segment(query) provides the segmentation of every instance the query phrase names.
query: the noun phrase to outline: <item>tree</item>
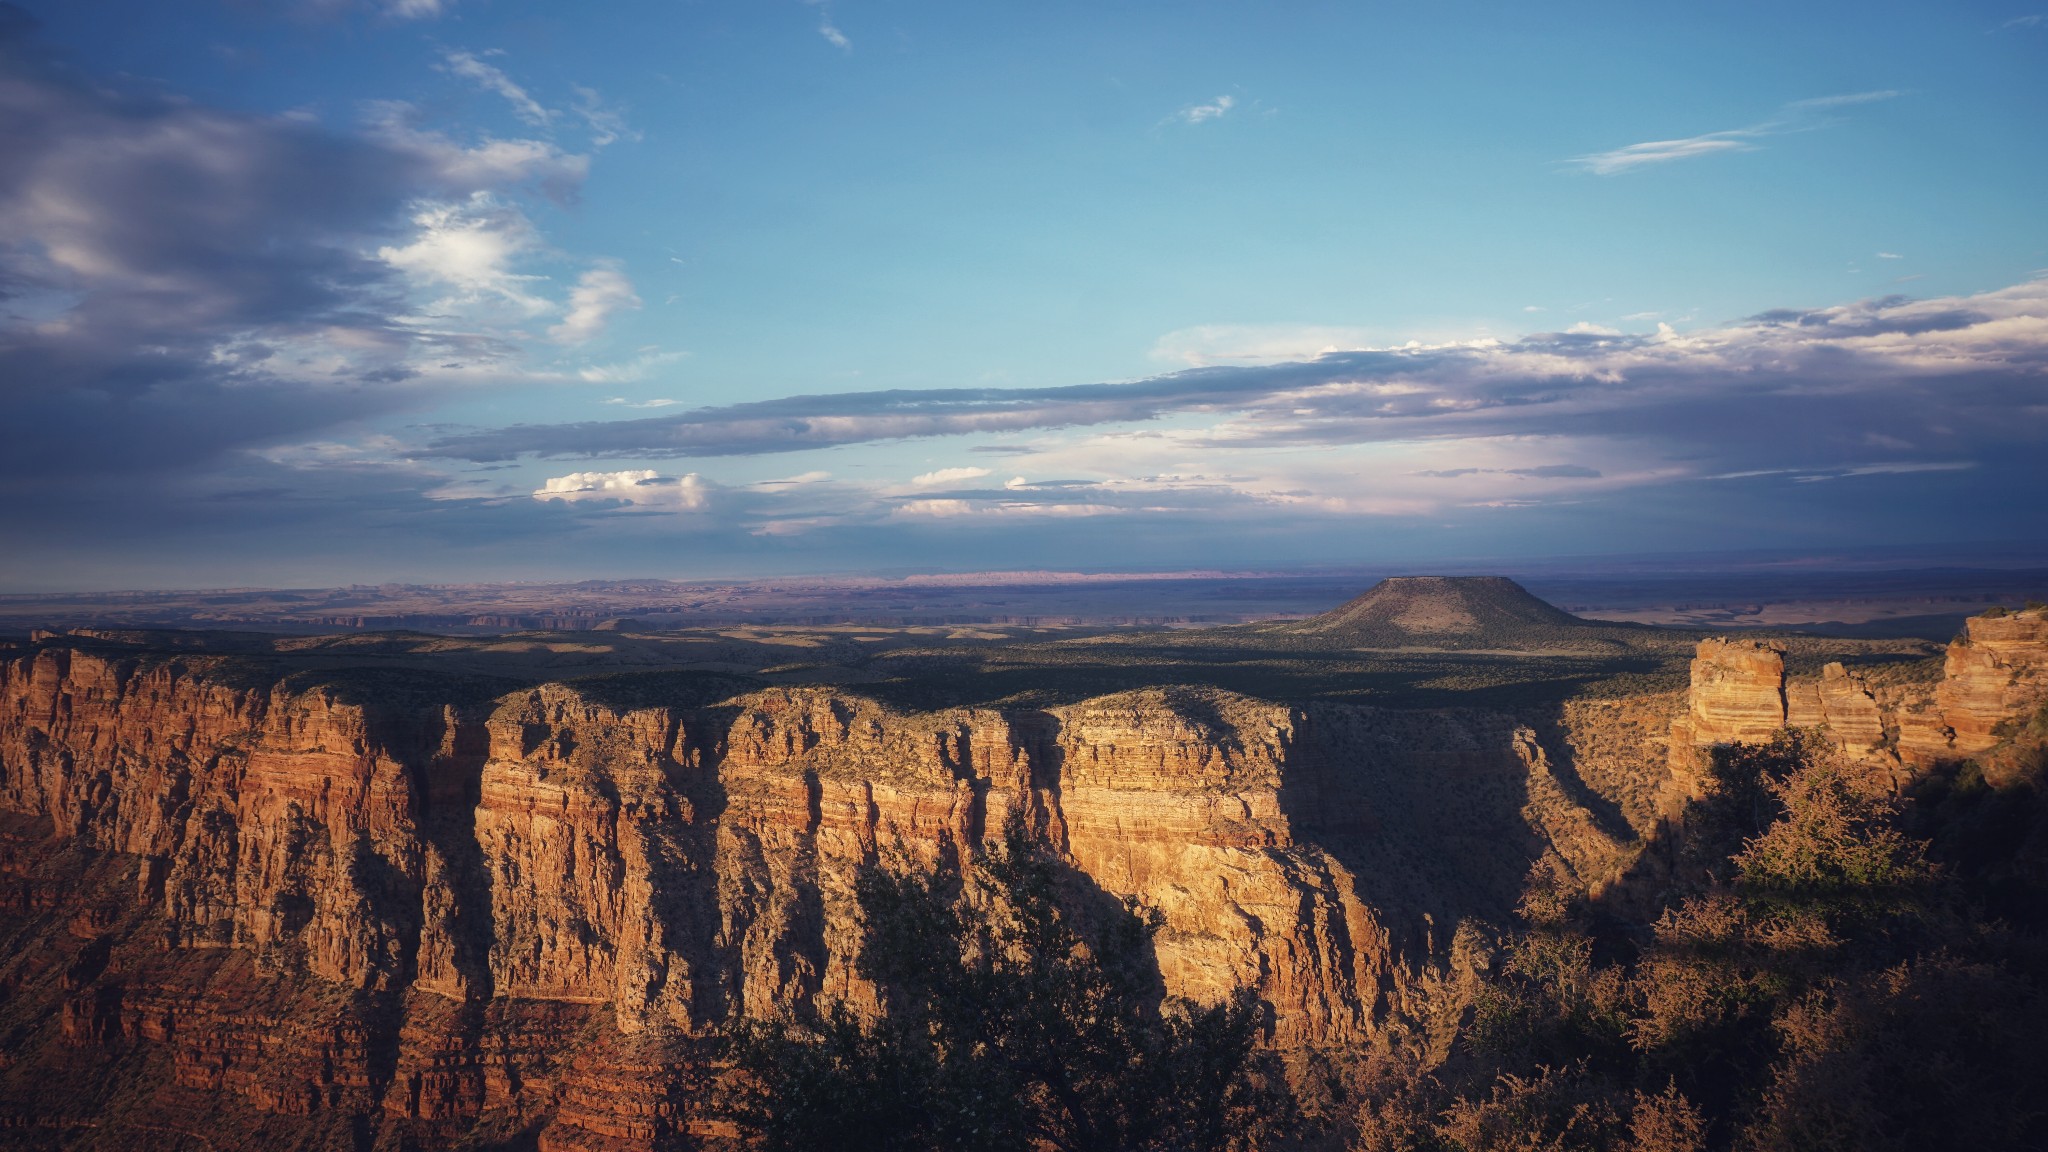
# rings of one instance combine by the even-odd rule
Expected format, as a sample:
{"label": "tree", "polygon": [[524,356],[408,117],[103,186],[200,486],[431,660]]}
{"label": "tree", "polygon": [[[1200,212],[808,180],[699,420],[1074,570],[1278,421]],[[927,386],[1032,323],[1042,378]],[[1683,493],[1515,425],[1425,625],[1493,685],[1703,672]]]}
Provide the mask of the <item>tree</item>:
{"label": "tree", "polygon": [[771,1149],[1058,1149],[1064,1152],[1225,1149],[1243,1146],[1271,1101],[1254,1080],[1250,1064],[1261,1012],[1248,989],[1211,1008],[1163,998],[1150,946],[1160,922],[1129,905],[1102,900],[1092,915],[1080,914],[1065,869],[1015,823],[971,868],[922,873],[867,867],[856,883],[866,934],[857,970],[880,988],[885,1012],[871,1022],[835,1005],[806,1025],[788,1019],[752,1026],[737,1036],[732,1052],[741,1085],[731,1113]]}

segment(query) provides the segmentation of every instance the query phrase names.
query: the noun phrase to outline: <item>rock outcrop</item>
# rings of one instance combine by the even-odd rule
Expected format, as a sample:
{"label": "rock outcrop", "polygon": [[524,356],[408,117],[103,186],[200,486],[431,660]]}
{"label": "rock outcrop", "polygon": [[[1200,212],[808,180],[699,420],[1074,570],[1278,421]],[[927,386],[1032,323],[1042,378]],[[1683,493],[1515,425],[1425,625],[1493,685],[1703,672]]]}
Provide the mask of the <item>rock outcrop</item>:
{"label": "rock outcrop", "polygon": [[1786,726],[1785,672],[1782,648],[1760,642],[1711,638],[1701,641],[1691,667],[1688,709],[1692,742],[1705,745],[1757,741]]}
{"label": "rock outcrop", "polygon": [[1964,635],[1951,643],[1946,653],[1944,675],[1930,702],[1900,717],[1898,728],[1899,755],[1916,765],[1970,757],[1990,750],[2003,738],[1997,728],[2003,723],[2039,707],[2048,697],[2048,610],[2037,608],[2019,612],[1970,618]]}
{"label": "rock outcrop", "polygon": [[1781,648],[1764,642],[1713,638],[1701,641],[1692,665],[1688,709],[1672,726],[1673,769],[1682,774],[1694,759],[1692,750],[1726,743],[1758,741],[1785,727],[1821,729],[1845,754],[1916,770],[1989,752],[2005,739],[2004,726],[2048,703],[2048,610],[2036,608],[1970,618],[1964,635],[1948,645],[1941,679],[1927,691],[1881,695],[1862,675],[1838,662],[1826,663],[1817,679],[1787,677]]}

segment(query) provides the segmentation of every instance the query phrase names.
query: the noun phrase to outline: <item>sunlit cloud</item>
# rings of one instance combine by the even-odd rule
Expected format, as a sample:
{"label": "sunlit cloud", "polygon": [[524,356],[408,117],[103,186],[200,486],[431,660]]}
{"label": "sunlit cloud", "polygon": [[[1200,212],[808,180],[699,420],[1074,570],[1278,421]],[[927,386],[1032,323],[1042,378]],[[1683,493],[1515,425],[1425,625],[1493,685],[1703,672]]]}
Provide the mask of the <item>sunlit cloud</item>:
{"label": "sunlit cloud", "polygon": [[533,286],[545,277],[513,271],[516,263],[539,246],[538,232],[520,209],[487,193],[479,192],[463,202],[423,204],[412,217],[418,231],[409,244],[379,248],[378,257],[424,286],[453,290],[437,307],[445,309],[491,301],[508,304],[530,317],[551,310],[552,304],[534,293]]}
{"label": "sunlit cloud", "polygon": [[589,502],[615,502],[638,506],[690,511],[704,508],[709,502],[713,486],[695,472],[679,477],[665,477],[653,470],[625,470],[609,472],[578,472],[546,479],[541,487],[531,493],[534,499],[544,501]]}
{"label": "sunlit cloud", "polygon": [[928,472],[915,477],[911,483],[920,486],[928,486],[952,483],[984,477],[991,474],[991,469],[980,467],[953,467]]}
{"label": "sunlit cloud", "polygon": [[643,306],[629,279],[616,265],[603,265],[584,271],[570,295],[567,311],[562,321],[549,329],[549,336],[559,344],[586,344],[601,333],[610,317],[620,311],[637,309]]}

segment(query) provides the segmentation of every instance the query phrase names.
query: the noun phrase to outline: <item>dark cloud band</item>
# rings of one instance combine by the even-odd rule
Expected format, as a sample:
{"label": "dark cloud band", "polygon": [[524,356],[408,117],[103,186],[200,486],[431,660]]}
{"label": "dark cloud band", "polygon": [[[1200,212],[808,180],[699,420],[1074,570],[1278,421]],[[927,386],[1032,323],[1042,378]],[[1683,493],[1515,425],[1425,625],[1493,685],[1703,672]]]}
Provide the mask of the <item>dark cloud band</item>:
{"label": "dark cloud band", "polygon": [[[427,454],[460,459],[709,457],[779,453],[878,441],[1136,423],[1192,412],[1215,415],[1214,444],[1233,447],[1358,443],[1435,436],[1598,435],[1662,438],[1729,461],[1799,443],[1836,461],[1868,457],[1871,444],[1913,444],[1946,457],[1971,440],[2004,441],[2048,432],[2040,395],[2048,362],[2048,281],[1958,300],[1917,301],[1895,296],[1837,308],[1767,313],[1738,324],[1691,334],[1544,334],[1513,342],[1328,353],[1308,362],[1200,368],[1134,381],[1052,388],[883,391],[792,397],[633,420],[527,425],[444,435],[427,445]],[[1532,478],[1597,477],[1583,464],[1527,469]]]}

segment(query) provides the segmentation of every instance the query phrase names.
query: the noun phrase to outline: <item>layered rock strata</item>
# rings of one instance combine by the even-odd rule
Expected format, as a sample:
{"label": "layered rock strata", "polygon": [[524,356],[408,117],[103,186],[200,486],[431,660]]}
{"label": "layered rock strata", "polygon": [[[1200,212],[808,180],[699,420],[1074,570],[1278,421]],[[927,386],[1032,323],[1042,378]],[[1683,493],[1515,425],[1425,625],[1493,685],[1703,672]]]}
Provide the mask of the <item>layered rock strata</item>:
{"label": "layered rock strata", "polygon": [[[0,1073],[0,1123],[114,1148],[142,1133],[238,1133],[220,1146],[427,1147],[529,1136],[552,1148],[655,1148],[711,1133],[700,1117],[706,1038],[733,1021],[839,1002],[872,1012],[876,993],[858,977],[854,878],[864,865],[912,868],[970,861],[977,845],[1014,817],[1071,863],[1076,899],[1134,900],[1160,911],[1157,962],[1167,992],[1207,1002],[1249,984],[1268,1006],[1269,1044],[1296,1054],[1356,1045],[1402,1003],[1466,917],[1505,918],[1534,869],[1582,892],[1610,885],[1686,793],[1699,746],[1816,720],[1852,751],[1923,755],[1908,716],[1841,665],[1788,683],[1781,653],[1749,644],[1703,643],[1689,694],[1575,702],[1549,717],[1272,704],[1208,690],[1146,690],[1045,710],[958,709],[912,714],[823,688],[728,693],[712,681],[632,703],[564,684],[516,690],[415,674],[281,679],[201,654],[152,655],[54,637],[0,666],[0,1018],[10,1040]],[[1995,738],[2000,721],[2039,699],[2046,644],[2034,613],[1974,624],[1928,703],[1946,756]]]}
{"label": "layered rock strata", "polygon": [[[1589,867],[1544,754],[1508,720],[1483,714],[1287,708],[1213,692],[1147,691],[1046,711],[957,710],[909,715],[824,689],[778,689],[688,706],[622,707],[557,684],[492,699],[439,699],[432,683],[309,684],[252,677],[203,656],[153,656],[53,645],[0,666],[0,813],[6,814],[16,960],[0,974],[21,1008],[45,998],[59,1006],[58,1054],[23,1062],[169,1059],[166,1086],[251,1114],[307,1117],[301,1143],[446,1139],[484,1127],[543,1129],[550,1146],[654,1146],[685,1132],[691,1043],[728,1022],[839,1001],[872,1011],[876,995],[855,973],[859,934],[852,883],[861,866],[924,867],[964,859],[1009,818],[1021,819],[1073,864],[1078,889],[1158,909],[1157,961],[1167,992],[1207,1002],[1250,984],[1269,1005],[1269,1043],[1299,1052],[1364,1038],[1465,914],[1503,915],[1532,860],[1564,843]],[[48,880],[70,872],[92,878],[85,907]],[[605,1083],[659,1084],[620,1095]],[[88,1123],[57,1108],[48,1123]]]}
{"label": "layered rock strata", "polygon": [[1847,755],[1916,770],[1989,752],[2007,737],[2006,726],[2048,702],[2048,610],[2038,609],[1974,617],[1946,651],[1942,678],[1927,691],[1883,697],[1862,675],[1838,662],[1825,665],[1817,678],[1787,677],[1781,647],[1765,642],[1711,638],[1700,642],[1692,668],[1688,706],[1672,727],[1673,770],[1693,761],[1692,750],[1726,743],[1758,741],[1785,727],[1819,729]]}
{"label": "layered rock strata", "polygon": [[1974,756],[1991,750],[2004,738],[1999,726],[2041,706],[2048,698],[2048,610],[2032,609],[1998,616],[1978,616],[1968,620],[1965,633],[1947,647],[1943,677],[1930,702],[1901,715],[1897,726],[1899,754],[1909,762],[1920,765]]}

